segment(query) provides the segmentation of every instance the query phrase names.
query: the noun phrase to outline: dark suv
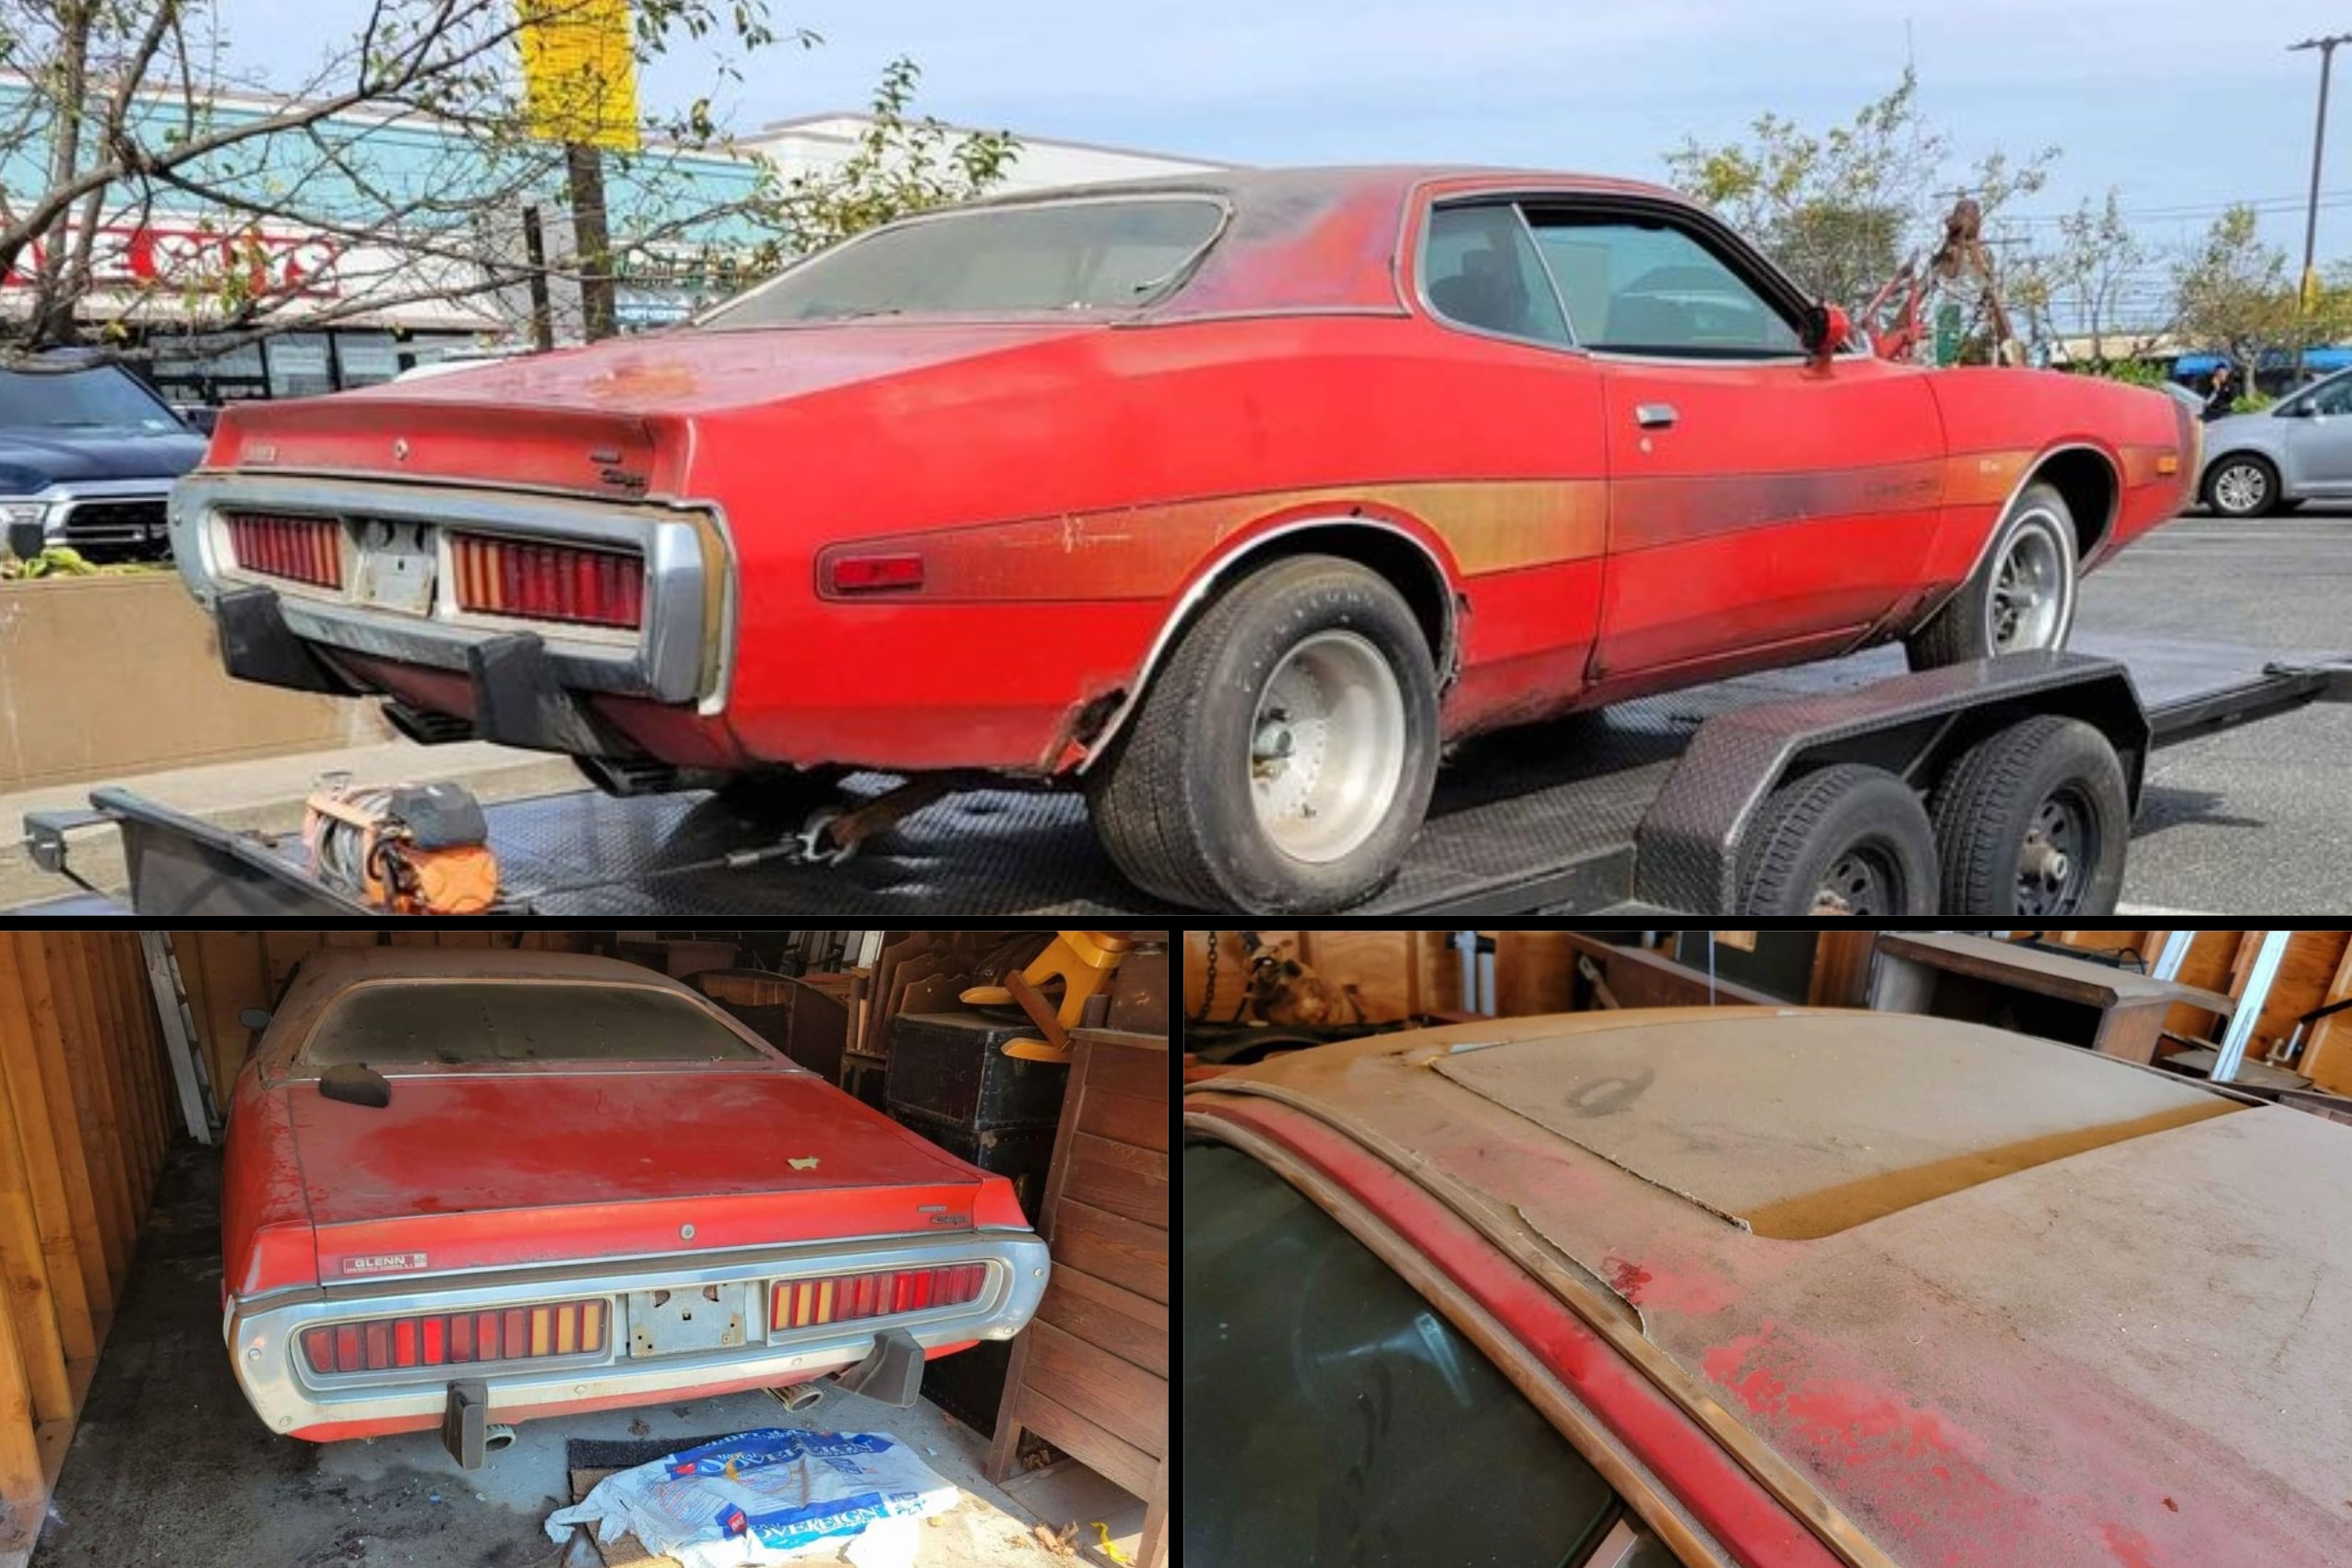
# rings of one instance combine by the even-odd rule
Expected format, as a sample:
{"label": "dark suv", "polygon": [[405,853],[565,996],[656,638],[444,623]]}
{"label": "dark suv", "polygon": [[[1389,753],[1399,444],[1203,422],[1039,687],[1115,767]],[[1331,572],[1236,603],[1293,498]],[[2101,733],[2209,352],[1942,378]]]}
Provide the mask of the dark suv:
{"label": "dark suv", "polygon": [[200,459],[206,442],[141,380],[115,363],[61,354],[41,362],[0,368],[0,523],[7,547],[21,557],[35,554],[45,545],[67,545],[97,558],[169,554],[165,504],[173,481]]}

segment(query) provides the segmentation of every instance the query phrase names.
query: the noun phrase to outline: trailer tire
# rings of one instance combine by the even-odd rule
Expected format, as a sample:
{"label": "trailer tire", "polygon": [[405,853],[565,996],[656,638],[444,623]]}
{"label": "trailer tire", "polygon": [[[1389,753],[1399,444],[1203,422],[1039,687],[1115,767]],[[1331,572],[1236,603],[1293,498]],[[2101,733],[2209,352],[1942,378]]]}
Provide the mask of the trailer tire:
{"label": "trailer tire", "polygon": [[1990,546],[1968,581],[1926,623],[1905,641],[1909,669],[1922,671],[2013,652],[2065,647],[2080,593],[2075,523],[2066,500],[2053,485],[2038,482],[2026,486],[2002,518]]}
{"label": "trailer tire", "polygon": [[1859,765],[1839,764],[1800,776],[1765,799],[1741,846],[1741,913],[1780,915],[1919,915],[1938,912],[1936,844],[1926,810],[1915,791],[1889,771]]}
{"label": "trailer tire", "polygon": [[2004,728],[1966,753],[1948,768],[1933,792],[1933,817],[1947,913],[1977,915],[2066,915],[2110,912],[2120,896],[2130,822],[2128,791],[2120,761],[2104,734],[2080,720],[2044,715]]}
{"label": "trailer tire", "polygon": [[1368,897],[1393,877],[1427,810],[1439,754],[1437,683],[1432,653],[1418,619],[1396,589],[1369,568],[1319,553],[1282,558],[1246,577],[1212,603],[1176,645],[1112,753],[1088,778],[1089,806],[1099,837],[1120,869],[1142,889],[1191,908],[1286,914],[1336,909]]}

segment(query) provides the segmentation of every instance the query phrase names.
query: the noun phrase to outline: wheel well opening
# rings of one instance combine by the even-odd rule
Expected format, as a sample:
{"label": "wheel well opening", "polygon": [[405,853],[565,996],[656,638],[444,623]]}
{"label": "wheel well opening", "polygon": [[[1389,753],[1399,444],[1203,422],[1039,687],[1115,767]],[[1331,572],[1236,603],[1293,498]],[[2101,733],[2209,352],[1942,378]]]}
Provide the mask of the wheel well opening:
{"label": "wheel well opening", "polygon": [[2035,482],[2048,482],[2057,489],[2073,515],[2078,559],[2087,559],[2111,529],[2120,491],[2115,472],[2105,457],[2094,451],[2072,448],[2050,456],[2035,474]]}
{"label": "wheel well opening", "polygon": [[1429,646],[1442,681],[1450,676],[1453,663],[1452,618],[1448,587],[1438,566],[1422,548],[1402,534],[1384,529],[1338,522],[1287,532],[1229,564],[1218,580],[1220,593],[1275,560],[1307,554],[1324,554],[1349,560],[1380,575],[1406,600]]}

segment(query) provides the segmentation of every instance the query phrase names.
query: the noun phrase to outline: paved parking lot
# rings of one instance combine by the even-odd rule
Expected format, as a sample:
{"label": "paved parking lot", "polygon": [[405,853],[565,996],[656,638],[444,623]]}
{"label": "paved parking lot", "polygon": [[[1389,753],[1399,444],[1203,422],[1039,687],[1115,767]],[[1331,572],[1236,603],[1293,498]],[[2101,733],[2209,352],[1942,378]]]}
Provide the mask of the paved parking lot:
{"label": "paved parking lot", "polygon": [[[2156,909],[2275,915],[2341,912],[2352,898],[2352,706],[2321,706],[2160,751],[2151,767],[2126,877],[2126,903]],[[2352,655],[2352,510],[2305,511],[2238,523],[2199,515],[2182,517],[2133,546],[2087,581],[2077,629],[2083,638],[2128,634],[2239,643],[2285,653],[2329,649]]]}

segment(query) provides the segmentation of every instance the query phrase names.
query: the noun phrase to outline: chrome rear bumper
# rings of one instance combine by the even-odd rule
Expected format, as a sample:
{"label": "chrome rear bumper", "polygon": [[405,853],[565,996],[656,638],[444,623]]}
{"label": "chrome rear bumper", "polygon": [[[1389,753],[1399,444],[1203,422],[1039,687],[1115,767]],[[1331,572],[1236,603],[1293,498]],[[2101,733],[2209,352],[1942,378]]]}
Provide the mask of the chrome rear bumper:
{"label": "chrome rear bumper", "polygon": [[[885,1330],[903,1330],[924,1348],[978,1339],[1010,1339],[1034,1314],[1050,1270],[1045,1242],[1028,1231],[982,1231],[954,1239],[824,1243],[775,1249],[383,1281],[354,1289],[290,1291],[227,1304],[223,1331],[240,1384],[261,1420],[282,1433],[346,1423],[440,1420],[452,1381],[478,1378],[486,1384],[489,1413],[573,1402],[659,1399],[671,1390],[734,1381],[793,1382],[863,1360]],[[312,1325],[414,1313],[469,1311],[594,1298],[606,1301],[612,1327],[598,1353],[511,1362],[423,1365],[358,1373],[319,1374],[304,1362],[297,1336]],[[977,1261],[990,1266],[976,1301],[853,1322],[770,1331],[766,1322],[773,1282],[867,1270],[927,1268]],[[759,1306],[746,1324],[746,1344],[734,1348],[640,1357],[629,1355],[628,1301],[631,1292],[746,1282]]]}

